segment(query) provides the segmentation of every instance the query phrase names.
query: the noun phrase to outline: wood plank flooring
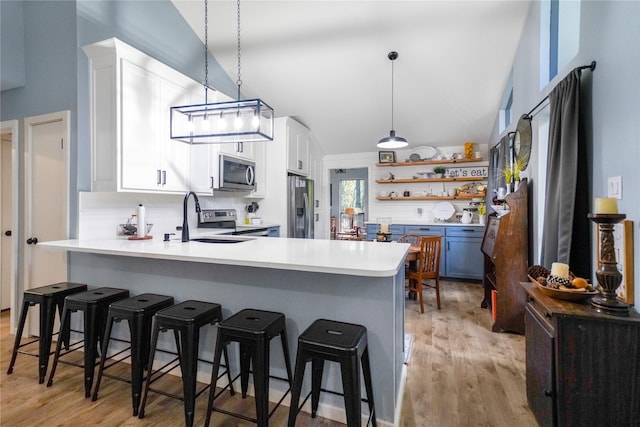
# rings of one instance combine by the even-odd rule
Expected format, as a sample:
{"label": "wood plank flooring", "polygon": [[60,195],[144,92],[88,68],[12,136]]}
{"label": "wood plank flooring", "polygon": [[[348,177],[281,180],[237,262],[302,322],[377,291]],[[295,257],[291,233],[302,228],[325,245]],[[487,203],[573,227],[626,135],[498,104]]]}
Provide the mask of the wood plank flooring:
{"label": "wood plank flooring", "polygon": [[[490,333],[491,318],[489,312],[479,308],[483,290],[479,284],[441,281],[442,310],[436,310],[433,291],[425,291],[425,313],[421,315],[416,301],[406,300],[406,332],[414,334],[413,350],[408,366],[408,375],[400,424],[404,427],[446,427],[451,426],[524,427],[537,425],[526,403],[524,355],[524,336]],[[37,358],[19,355],[13,375],[6,375],[14,338],[9,332],[9,313],[4,311],[0,317],[0,426],[175,426],[184,425],[182,403],[153,393],[149,398],[144,420],[131,416],[129,385],[105,377],[101,386],[99,399],[95,402],[83,398],[82,372],[73,366],[59,365],[53,387],[37,384]],[[337,427],[343,424],[321,418],[313,419],[306,413],[300,413],[298,426]],[[254,424],[215,413],[211,425],[218,427],[250,426]],[[289,408],[281,407],[274,413],[270,425],[285,426]],[[206,407],[206,396],[197,400],[195,425],[203,425]],[[248,398],[233,409],[253,413],[253,400]],[[180,388],[179,379],[170,377],[170,386]]]}

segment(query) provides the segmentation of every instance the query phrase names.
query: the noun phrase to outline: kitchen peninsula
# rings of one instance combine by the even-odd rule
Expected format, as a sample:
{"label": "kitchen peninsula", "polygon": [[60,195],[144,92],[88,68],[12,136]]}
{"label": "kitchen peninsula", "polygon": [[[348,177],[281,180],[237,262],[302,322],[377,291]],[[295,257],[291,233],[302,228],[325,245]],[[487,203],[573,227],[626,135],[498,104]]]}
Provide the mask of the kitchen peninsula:
{"label": "kitchen peninsula", "polygon": [[[361,324],[367,328],[377,417],[379,421],[391,425],[399,418],[404,371],[403,358],[404,328],[404,259],[409,248],[407,244],[256,237],[250,240],[229,244],[151,240],[133,241],[122,239],[86,240],[68,240],[38,243],[44,248],[69,251],[69,280],[86,283],[91,287],[108,286],[127,288],[134,294],[152,292],[174,296],[177,302],[192,299],[221,303],[225,317],[248,307],[283,312],[287,318],[287,329],[290,348],[295,351],[298,335],[317,318],[324,318]],[[343,416],[342,398],[325,393],[321,398],[319,415],[340,420]],[[340,372],[337,366],[327,366],[327,389],[341,390]],[[280,352],[272,352],[271,375],[286,376]],[[204,336],[204,358],[211,359],[214,346],[212,334]],[[278,382],[271,382],[272,397],[287,390]],[[207,383],[209,374],[199,371],[199,380]]]}

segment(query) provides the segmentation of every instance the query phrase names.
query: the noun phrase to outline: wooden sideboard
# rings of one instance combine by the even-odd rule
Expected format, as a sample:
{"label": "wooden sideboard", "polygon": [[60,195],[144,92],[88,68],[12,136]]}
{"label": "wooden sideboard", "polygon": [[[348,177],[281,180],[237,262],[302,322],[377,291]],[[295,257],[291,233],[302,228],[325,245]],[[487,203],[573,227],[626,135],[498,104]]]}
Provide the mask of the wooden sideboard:
{"label": "wooden sideboard", "polygon": [[492,328],[493,332],[507,332],[524,333],[524,309],[526,302],[526,294],[518,284],[527,280],[528,256],[528,198],[527,179],[521,182],[517,191],[507,195],[505,199],[510,208],[510,212],[498,218],[495,213],[489,216],[481,248],[484,255],[484,274],[483,278],[484,292],[484,298],[481,304],[481,308],[488,308],[493,312],[494,320]]}
{"label": "wooden sideboard", "polygon": [[617,426],[640,426],[640,315],[632,309],[629,317],[618,317],[596,312],[588,300],[580,303],[557,300],[543,294],[534,284],[528,282],[519,284],[526,291],[528,299],[525,318],[526,330],[526,382],[528,403],[540,426],[584,427]]}

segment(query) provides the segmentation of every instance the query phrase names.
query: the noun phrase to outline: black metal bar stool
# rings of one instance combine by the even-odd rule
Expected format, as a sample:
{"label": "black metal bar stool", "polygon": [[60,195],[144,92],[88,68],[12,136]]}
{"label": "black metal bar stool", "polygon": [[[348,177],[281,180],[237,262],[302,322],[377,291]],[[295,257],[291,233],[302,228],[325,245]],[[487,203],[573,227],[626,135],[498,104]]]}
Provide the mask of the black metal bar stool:
{"label": "black metal bar stool", "polygon": [[[289,392],[290,387],[270,413],[268,408],[269,396],[269,379],[272,378],[287,382],[291,387],[292,379],[292,374],[286,330],[285,317],[282,313],[250,309],[245,309],[218,324],[218,334],[214,356],[214,364],[211,380],[211,385],[205,426],[209,426],[212,412],[215,411],[256,423],[261,427],[268,426],[268,419],[281,403]],[[253,365],[253,372],[255,393],[256,411],[257,418],[253,418],[214,407],[217,374],[219,367],[221,352],[229,342],[238,342],[240,349],[240,357],[242,397],[247,395],[250,361]],[[287,373],[286,379],[269,375],[269,342],[278,335],[281,339]]]}
{"label": "black metal bar stool", "polygon": [[[319,400],[320,391],[344,396],[347,425],[351,427],[361,427],[361,401],[366,401],[369,407],[369,419],[374,427],[376,426],[376,421],[367,342],[367,331],[365,326],[322,319],[315,321],[299,336],[296,363],[288,425],[294,427],[298,412],[310,396],[312,397],[312,418],[316,417]],[[343,394],[320,388],[325,360],[340,362],[343,386]],[[312,389],[299,407],[299,403],[305,367],[308,361],[312,361]],[[361,362],[367,397],[367,400],[362,399],[359,379],[360,363]]]}
{"label": "black metal bar stool", "polygon": [[[149,357],[152,316],[158,311],[173,305],[174,297],[146,293],[134,297],[114,302],[109,306],[104,335],[104,340],[101,346],[101,356],[99,369],[95,387],[93,392],[92,401],[96,401],[103,375],[131,383],[132,404],[134,416],[138,415],[138,409],[140,402],[144,372],[147,367]],[[114,322],[119,322],[127,319],[130,333],[129,346],[108,357],[107,354],[110,340],[124,341],[120,339],[111,338],[111,333]],[[107,374],[105,370],[127,359],[120,356],[125,353],[129,353],[131,364],[131,373],[129,379]],[[106,365],[107,359],[111,359],[111,363]]]}
{"label": "black metal bar stool", "polygon": [[[198,358],[200,328],[222,320],[222,310],[220,304],[190,300],[158,311],[153,317],[152,333],[147,373],[143,395],[138,415],[140,419],[144,418],[146,402],[149,391],[184,401],[185,425],[191,427],[194,421],[195,399],[210,387],[209,384],[198,392],[196,383],[197,365],[198,361],[212,364],[212,362]],[[156,389],[150,388],[151,384],[178,366],[181,370],[183,386],[183,395],[179,396]],[[157,342],[160,331],[165,332],[173,329],[176,344],[177,352],[175,353],[157,349]],[[153,363],[156,351],[178,355],[177,357],[165,364],[157,370],[153,371]],[[221,376],[227,375],[231,396],[235,393],[232,384],[232,380],[228,367],[224,365],[226,369]],[[225,363],[228,359],[226,348],[224,349]]]}
{"label": "black metal bar stool", "polygon": [[[10,363],[8,368],[7,375],[12,373],[18,353],[39,357],[39,384],[44,383],[50,354],[52,354],[51,347],[55,318],[56,306],[61,319],[65,297],[78,292],[86,291],[88,285],[68,282],[61,282],[54,284],[26,290],[23,294],[23,304]],[[29,307],[39,304],[39,338],[20,344],[28,312]],[[69,343],[69,326],[68,321],[66,325],[61,324],[59,331],[55,333],[68,349]],[[21,348],[39,341],[38,354],[20,350]]]}
{"label": "black metal bar stool", "polygon": [[[70,322],[70,314],[79,311],[84,313],[84,326],[83,331],[84,339],[72,344],[65,352],[61,354],[61,339],[57,344],[53,363],[47,386],[48,387],[52,385],[58,362],[84,368],[84,381],[85,397],[89,397],[93,382],[98,342],[102,348],[104,327],[109,305],[114,302],[129,297],[129,290],[105,287],[95,289],[66,296],[60,323]],[[81,348],[84,352],[84,361],[82,365],[68,361],[63,361],[59,358]]]}

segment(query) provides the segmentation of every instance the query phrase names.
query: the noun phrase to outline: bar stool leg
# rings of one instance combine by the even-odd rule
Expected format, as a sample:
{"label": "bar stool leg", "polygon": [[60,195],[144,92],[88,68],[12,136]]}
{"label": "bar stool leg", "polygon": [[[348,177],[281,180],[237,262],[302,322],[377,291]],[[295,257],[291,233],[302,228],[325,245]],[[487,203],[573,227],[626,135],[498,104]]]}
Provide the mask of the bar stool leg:
{"label": "bar stool leg", "polygon": [[287,337],[286,326],[280,333],[280,337],[282,344],[284,358],[285,362],[285,366],[287,371],[287,376],[290,389],[292,384],[293,378],[293,374],[291,366],[291,362],[289,349]]}
{"label": "bar stool leg", "polygon": [[[56,345],[56,349],[54,354],[54,358],[51,371],[49,377],[49,379],[47,383],[47,387],[49,387],[53,384],[53,380],[57,367],[62,344],[62,340],[58,340]],[[61,318],[61,322],[60,320],[61,325],[70,324],[70,312],[66,306],[65,306],[62,313]]]}
{"label": "bar stool leg", "polygon": [[[239,343],[240,353],[240,361],[241,383],[241,390],[243,400],[247,396],[250,366],[252,350],[250,345],[243,343]],[[255,370],[255,359],[254,362],[253,360]]]}
{"label": "bar stool leg", "polygon": [[45,383],[44,382],[48,365],[49,356],[51,351],[51,346],[55,315],[56,304],[53,298],[45,298],[40,304],[40,317],[39,321],[40,325],[39,350],[39,384]]}
{"label": "bar stool leg", "polygon": [[319,399],[320,395],[324,364],[324,359],[318,358],[312,358],[312,418],[315,418],[317,415],[317,411],[319,404]]}
{"label": "bar stool leg", "polygon": [[369,411],[371,418],[372,426],[375,427],[377,426],[373,393],[373,391],[371,375],[369,358],[368,347],[366,347],[361,357],[361,360],[366,391]]}
{"label": "bar stool leg", "polygon": [[[145,343],[150,341],[144,341],[149,338],[145,336],[144,326],[141,327],[140,323],[144,321],[140,317],[134,315],[129,321],[129,327],[131,335],[131,373],[132,395],[132,401],[133,415],[137,416],[140,402],[145,363],[144,356]],[[109,335],[107,335],[107,340],[109,339]]]}
{"label": "bar stool leg", "polygon": [[142,395],[142,399],[138,413],[138,418],[143,420],[144,416],[144,411],[149,390],[150,386],[151,377],[153,364],[159,332],[159,328],[155,317],[154,315],[152,322],[152,334],[150,343],[149,359],[147,365],[148,369],[145,381],[144,391]]}
{"label": "bar stool leg", "polygon": [[186,332],[187,336],[181,336],[183,363],[183,384],[184,402],[185,422],[187,427],[192,427],[194,420],[196,385],[196,379],[197,363],[199,343],[199,328],[195,328],[190,326]]}
{"label": "bar stool leg", "polygon": [[11,360],[7,371],[7,375],[12,374],[22,337],[23,331],[25,325],[28,312],[29,305],[31,304],[27,301],[23,301],[23,305],[19,321],[14,344]]}
{"label": "bar stool leg", "polygon": [[95,367],[95,361],[97,353],[96,344],[98,336],[98,331],[95,330],[96,320],[96,312],[95,307],[88,307],[84,314],[84,333],[85,337],[84,346],[84,380],[85,398],[90,397],[90,393],[93,383],[93,379]]}
{"label": "bar stool leg", "polygon": [[258,340],[255,346],[255,351],[253,360],[254,364],[254,383],[257,421],[258,427],[267,427],[269,415],[268,404],[270,354],[268,341]]}
{"label": "bar stool leg", "polygon": [[99,366],[98,374],[92,398],[92,401],[96,401],[97,399],[105,364],[107,356],[108,346],[109,342],[114,319],[110,314],[106,323],[105,342],[101,346],[101,358]]}
{"label": "bar stool leg", "polygon": [[296,364],[294,373],[294,377],[291,394],[291,398],[288,422],[288,427],[295,427],[295,422],[299,409],[299,404],[306,363],[305,357],[299,349],[296,358]]}
{"label": "bar stool leg", "polygon": [[341,370],[344,393],[345,406],[347,422],[347,427],[359,427],[361,424],[361,400],[359,374],[360,371],[359,360],[356,354],[341,361]]}
{"label": "bar stool leg", "polygon": [[[218,330],[214,355],[213,365],[211,377],[208,403],[204,427],[209,427],[210,422],[213,410],[213,405],[216,392],[216,386],[218,373],[220,365],[220,361],[223,348],[226,348],[226,343],[223,338],[219,328]],[[229,363],[228,358],[226,360],[227,366]]]}

